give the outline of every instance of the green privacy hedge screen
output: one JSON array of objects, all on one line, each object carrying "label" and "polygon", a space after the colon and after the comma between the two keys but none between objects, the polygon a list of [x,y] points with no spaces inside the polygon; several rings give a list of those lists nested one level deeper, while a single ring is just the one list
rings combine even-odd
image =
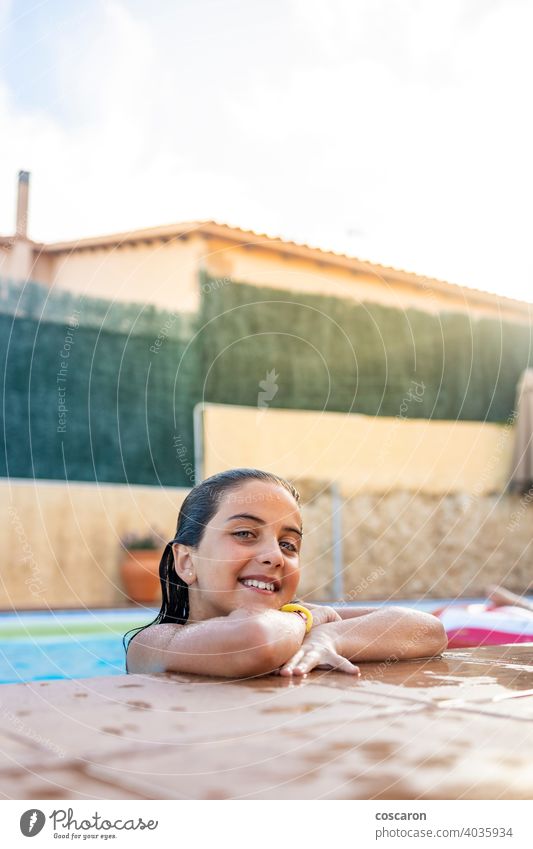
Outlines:
[{"label": "green privacy hedge screen", "polygon": [[[174,315],[140,304],[119,304],[62,293],[50,294],[48,289],[33,284],[26,288],[14,310],[15,287],[10,287],[3,305],[12,307],[0,316],[1,337],[5,364],[3,401],[4,405],[6,449],[2,457],[1,475],[71,480],[190,486],[193,481],[189,469],[193,464],[192,408],[197,396],[199,357],[192,343],[189,356],[183,355],[194,333],[194,321],[187,316]],[[188,462],[176,462],[175,434],[189,450]]]},{"label": "green privacy hedge screen", "polygon": [[353,412],[375,415],[505,422],[513,411],[517,381],[522,370],[533,362],[531,327],[489,319],[473,320],[459,313],[432,314],[268,288],[212,279],[201,277],[201,308],[197,316],[181,315],[138,304],[120,304],[48,290],[47,286],[2,284],[0,324],[4,371],[3,383],[4,441],[0,473],[4,476],[176,486],[190,486],[194,482],[193,407],[199,401],[256,406],[261,396],[269,407]]},{"label": "green privacy hedge screen", "polygon": [[311,295],[231,283],[221,287],[208,280],[203,287],[201,346],[206,399],[212,402],[257,405],[259,382],[274,368],[278,389],[269,407],[359,412],[369,415],[424,417],[437,419],[505,422],[513,410],[516,386],[520,373],[532,360],[533,349],[531,327],[489,319],[474,320],[457,313],[430,314],[412,309],[404,311],[376,304],[359,304],[334,297]]}]

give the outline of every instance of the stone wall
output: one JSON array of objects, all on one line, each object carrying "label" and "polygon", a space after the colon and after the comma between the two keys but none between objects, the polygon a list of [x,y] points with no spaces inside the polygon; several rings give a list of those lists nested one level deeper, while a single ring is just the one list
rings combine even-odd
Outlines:
[{"label": "stone wall", "polygon": [[[343,533],[343,601],[359,601],[370,599],[473,596],[484,596],[490,583],[502,583],[519,594],[529,589],[533,579],[533,496],[499,495],[474,497],[466,495],[433,496],[408,492],[394,492],[385,495],[360,494],[345,498],[342,517]],[[324,580],[325,574],[331,576],[331,554],[326,543],[330,538],[330,496],[326,490],[307,509],[313,529],[306,543],[305,591],[317,598],[331,598],[331,584]]]},{"label": "stone wall", "polygon": [[332,495],[328,485],[306,480],[295,480],[294,484],[300,493],[301,497],[303,532],[303,539],[301,553],[301,576],[298,597],[310,600],[320,600],[333,598],[333,556]]}]

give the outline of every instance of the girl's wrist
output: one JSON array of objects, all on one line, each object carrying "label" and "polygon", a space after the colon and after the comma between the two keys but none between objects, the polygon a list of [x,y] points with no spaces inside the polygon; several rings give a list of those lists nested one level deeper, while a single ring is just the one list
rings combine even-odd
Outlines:
[{"label": "girl's wrist", "polygon": [[313,625],[313,615],[309,609],[303,605],[298,603],[289,603],[284,605],[280,608],[281,612],[292,613],[296,613],[305,623],[305,630],[306,634],[310,632]]},{"label": "girl's wrist", "polygon": [[287,616],[284,612],[283,616],[290,621],[296,622],[296,631],[298,643],[301,647],[305,641],[307,637],[307,622],[304,616],[296,615],[294,611],[291,616]]},{"label": "girl's wrist", "polygon": [[302,638],[305,639],[307,635],[308,632],[307,627],[307,621],[306,617],[302,614],[296,611],[293,611],[293,617],[295,613],[302,626]]}]

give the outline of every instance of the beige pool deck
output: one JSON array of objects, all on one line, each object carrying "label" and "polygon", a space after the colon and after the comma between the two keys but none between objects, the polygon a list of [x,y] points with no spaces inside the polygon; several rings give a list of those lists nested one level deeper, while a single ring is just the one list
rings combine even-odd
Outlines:
[{"label": "beige pool deck", "polygon": [[137,675],[5,685],[0,688],[1,748],[0,799],[532,799],[533,793],[533,644],[519,645],[449,651],[440,659],[390,664],[363,664],[361,679],[321,669],[303,679],[291,680],[276,676],[234,681],[186,675]]}]

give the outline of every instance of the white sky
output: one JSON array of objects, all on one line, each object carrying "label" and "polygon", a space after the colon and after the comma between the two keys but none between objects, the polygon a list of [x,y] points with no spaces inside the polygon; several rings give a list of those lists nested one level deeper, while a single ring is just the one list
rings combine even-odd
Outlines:
[{"label": "white sky", "polygon": [[533,196],[533,120],[531,107],[533,4],[524,0],[218,0],[21,0],[0,0],[0,234],[13,232],[16,174],[20,168],[32,171],[30,237],[50,241],[201,218],[208,218],[345,252],[366,259],[533,302],[533,258],[530,250]]}]

